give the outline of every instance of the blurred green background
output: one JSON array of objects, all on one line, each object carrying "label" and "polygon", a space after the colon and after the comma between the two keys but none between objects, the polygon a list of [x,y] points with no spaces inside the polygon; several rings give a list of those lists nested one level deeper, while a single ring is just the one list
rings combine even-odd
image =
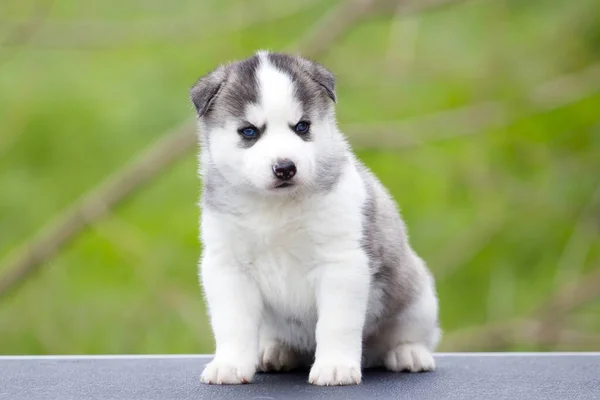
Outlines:
[{"label": "blurred green background", "polygon": [[[600,3],[596,0],[384,1],[360,11],[358,17],[340,29],[338,24],[367,2],[322,0],[292,1],[148,0],[1,0],[0,5],[0,278],[8,274],[15,252],[76,201],[173,128],[194,117],[187,91],[197,78],[221,63],[250,56],[256,49],[300,49],[337,73],[339,125],[349,134],[360,158],[377,174],[394,195],[407,222],[413,246],[428,263],[437,278],[444,338],[439,350],[600,350],[600,163]],[[199,182],[193,145],[183,156],[63,246],[22,283],[0,295],[0,354],[160,353],[208,353],[214,350],[197,276]],[[325,38],[339,28],[339,36]]]}]

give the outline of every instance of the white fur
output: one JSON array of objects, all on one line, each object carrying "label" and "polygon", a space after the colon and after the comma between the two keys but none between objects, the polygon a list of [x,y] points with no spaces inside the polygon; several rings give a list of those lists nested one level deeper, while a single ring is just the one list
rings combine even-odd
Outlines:
[{"label": "white fur", "polygon": [[[361,245],[363,226],[362,206],[366,197],[366,188],[352,156],[333,120],[311,121],[320,134],[308,143],[290,133],[289,125],[297,123],[302,116],[302,108],[293,97],[293,84],[288,76],[272,67],[263,56],[257,75],[260,86],[260,104],[247,109],[247,120],[257,126],[268,123],[269,133],[249,149],[239,149],[236,121],[229,121],[225,127],[211,132],[210,149],[212,160],[233,190],[229,201],[235,204],[236,213],[220,213],[206,207],[201,216],[201,233],[205,248],[201,263],[201,279],[208,305],[217,346],[214,360],[205,368],[201,380],[208,383],[233,383],[250,382],[258,368],[286,369],[300,363],[288,345],[316,354],[308,380],[317,385],[357,384],[361,381],[362,336],[370,293],[370,274],[367,256]],[[391,369],[425,370],[435,368],[428,343],[422,339],[429,334],[421,326],[435,324],[437,305],[434,293],[425,291],[422,299],[398,318],[402,335],[381,336],[387,353],[379,358]],[[336,151],[348,152],[348,160],[335,187],[324,194],[280,195],[270,192],[275,182],[270,166],[280,158],[292,159],[297,166],[298,187],[309,186],[315,181],[318,151]],[[201,162],[208,162],[203,155]],[[298,322],[290,325],[290,319]]]}]

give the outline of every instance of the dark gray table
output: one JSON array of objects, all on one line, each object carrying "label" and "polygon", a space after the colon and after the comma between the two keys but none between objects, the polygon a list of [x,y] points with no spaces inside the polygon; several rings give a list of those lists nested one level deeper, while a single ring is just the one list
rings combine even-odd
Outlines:
[{"label": "dark gray table", "polygon": [[199,376],[204,364],[210,360],[210,356],[89,356],[0,357],[0,399],[52,400],[85,399],[195,399],[375,399],[512,399],[566,399],[600,399],[600,353],[467,353],[445,354],[437,353],[437,368],[435,372],[413,374],[366,370],[362,385],[343,387],[315,387],[307,383],[307,372],[276,374],[257,374],[254,383],[242,385],[207,386],[199,382]]}]

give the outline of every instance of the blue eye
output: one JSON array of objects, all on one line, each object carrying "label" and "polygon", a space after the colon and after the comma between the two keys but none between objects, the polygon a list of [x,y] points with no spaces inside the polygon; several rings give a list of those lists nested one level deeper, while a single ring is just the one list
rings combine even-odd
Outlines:
[{"label": "blue eye", "polygon": [[308,132],[310,125],[310,123],[308,122],[302,121],[297,124],[296,125],[294,129],[297,133],[303,134]]},{"label": "blue eye", "polygon": [[258,132],[256,128],[252,127],[247,127],[240,129],[239,132],[244,138],[250,139],[255,138],[258,136]]}]

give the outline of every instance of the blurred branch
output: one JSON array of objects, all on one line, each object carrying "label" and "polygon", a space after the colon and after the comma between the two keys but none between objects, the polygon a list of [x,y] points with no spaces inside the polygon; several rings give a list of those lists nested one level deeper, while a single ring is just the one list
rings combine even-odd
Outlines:
[{"label": "blurred branch", "polygon": [[[19,22],[0,43],[0,46],[20,46],[32,38],[37,29],[41,28],[41,25],[45,20],[53,6],[55,0],[42,0],[35,2],[34,8],[28,19],[20,23]],[[1,21],[2,25],[7,24],[6,21]]]},{"label": "blurred branch", "polygon": [[[372,124],[354,124],[345,127],[345,131],[353,144],[361,148],[375,148],[398,149],[465,136],[482,133],[507,126],[524,117],[528,117],[572,104],[600,91],[600,64],[594,64],[578,72],[559,77],[534,88],[523,97],[527,107],[513,110],[506,104],[496,101],[488,101],[404,120]],[[570,82],[569,86],[564,82]]]},{"label": "blurred branch", "polygon": [[465,234],[459,235],[443,247],[438,253],[438,257],[431,261],[430,265],[440,265],[441,267],[435,271],[436,281],[442,282],[452,275],[457,269],[466,264],[478,255],[492,240],[504,225],[505,221],[495,217],[484,217],[474,227],[470,227]]},{"label": "blurred branch", "polygon": [[307,35],[285,51],[296,51],[307,47],[306,44],[310,42],[311,58],[318,58],[345,34],[349,32],[351,27],[357,22],[378,14],[386,14],[392,11],[399,17],[405,17],[411,14],[423,12],[454,3],[463,2],[468,0],[349,0],[342,1],[314,25]]},{"label": "blurred branch", "polygon": [[538,335],[544,338],[547,342],[552,343],[559,342],[561,328],[564,322],[573,311],[594,301],[600,298],[600,267],[581,277],[575,282],[569,283],[560,288],[553,294],[540,306],[536,312],[539,317],[541,324]]},{"label": "blurred branch", "polygon": [[[96,20],[62,21],[45,21],[42,27],[40,22],[45,16],[45,10],[55,0],[40,0],[30,20],[23,21],[0,19],[0,25],[18,25],[5,41],[0,42],[0,47],[19,47],[26,43],[31,47],[57,49],[103,49],[145,43],[152,43],[177,40],[177,42],[206,40],[225,33],[239,31],[269,21],[284,18],[302,11],[317,4],[319,0],[310,0],[290,3],[286,7],[266,8],[246,7],[243,19],[227,18],[217,18],[217,20],[228,19],[227,25],[215,22],[215,18],[205,15],[197,15],[190,19],[126,22],[128,23]],[[343,0],[325,17],[318,21],[311,31],[320,33],[320,37],[306,37],[307,43],[317,46],[312,56],[318,58],[323,51],[327,49],[329,41],[346,31],[353,22],[366,16],[397,9],[400,14],[405,15],[426,11],[465,0]],[[305,43],[299,43],[293,49],[302,48]],[[39,33],[34,37],[33,32]]]},{"label": "blurred branch", "polygon": [[140,240],[143,235],[139,232],[139,228],[125,221],[117,215],[112,214],[102,223],[96,224],[93,228],[95,233],[102,237],[125,255],[130,255],[130,260],[136,260],[132,265],[131,269],[137,279],[146,287],[151,288],[152,299],[142,299],[141,304],[134,308],[131,315],[139,318],[147,313],[142,312],[148,307],[148,303],[157,302],[163,306],[167,306],[174,314],[179,315],[180,320],[197,336],[201,336],[202,326],[206,324],[205,317],[198,317],[198,309],[200,305],[196,299],[192,300],[187,294],[168,284],[163,277],[147,273],[148,270],[155,271],[161,269],[155,266],[161,261],[147,250],[147,245]]},{"label": "blurred branch", "polygon": [[537,105],[541,109],[552,109],[558,106],[570,104],[577,101],[586,96],[596,94],[600,89],[600,63],[594,64],[574,73],[567,74],[537,87],[530,95],[530,101]]},{"label": "blurred branch", "polygon": [[318,58],[345,34],[360,20],[364,19],[368,14],[372,13],[377,3],[377,0],[349,0],[342,1],[322,18],[315,23],[300,40],[291,45],[286,51],[296,51],[303,53],[310,48],[310,57],[314,58]]},{"label": "blurred branch", "polygon": [[468,351],[493,351],[504,350],[509,344],[515,340],[515,333],[520,327],[520,320],[500,323],[491,323],[476,327],[458,330],[445,335],[440,345],[440,351],[453,351],[457,352]]},{"label": "blurred branch", "polygon": [[593,243],[598,235],[598,230],[595,217],[600,214],[600,182],[591,195],[589,200],[575,222],[574,226],[559,258],[557,269],[554,280],[556,284],[571,280],[576,276],[580,274]]},{"label": "blurred branch", "polygon": [[[0,271],[6,271],[0,278],[0,297],[16,287],[28,276],[79,234],[86,226],[95,222],[104,216],[108,210],[131,195],[193,148],[196,142],[196,137],[194,125],[190,120],[172,132],[165,134],[164,137],[140,155],[137,159],[114,174],[96,188],[92,189],[84,198],[71,206],[51,224],[0,263]],[[323,46],[323,37],[328,37],[328,46],[332,46],[337,38],[353,25],[339,22],[336,35],[331,36],[329,23],[319,23],[298,46],[305,56],[312,57],[325,50]],[[347,10],[343,12],[338,8],[337,18],[350,18],[355,24],[359,19],[359,15],[364,18],[365,14],[358,14],[354,11]],[[344,2],[345,7],[351,9],[358,7],[363,11],[362,2]],[[331,23],[331,14],[323,17]]]},{"label": "blurred branch", "polygon": [[[570,313],[580,307],[600,298],[600,267],[574,281],[565,279],[567,270],[574,269],[575,273],[582,268],[591,244],[583,239],[581,232],[595,234],[596,229],[593,221],[598,213],[598,208],[600,204],[600,185],[598,185],[578,218],[561,256],[558,263],[557,278],[567,282],[550,295],[547,301],[538,308],[537,312],[543,324],[540,328],[538,334],[543,337],[549,342],[558,342],[560,338],[560,331]],[[578,249],[577,254],[573,257],[575,247]],[[573,261],[576,257],[579,261],[576,265]],[[566,265],[567,261],[574,264]]]},{"label": "blurred branch", "polygon": [[404,14],[403,9],[403,3],[400,3],[394,11],[393,9],[394,17],[390,26],[389,40],[385,57],[385,65],[389,74],[407,75],[410,70],[416,54],[416,45],[419,35],[420,19],[417,17],[411,17]]},{"label": "blurred branch", "polygon": [[0,280],[0,297],[21,282],[64,246],[75,238],[86,226],[95,222],[104,216],[108,210],[150,181],[176,160],[195,144],[194,127],[193,123],[187,122],[166,135],[123,169],[118,171],[69,208],[36,236],[8,256],[1,264],[0,271],[5,271]]},{"label": "blurred branch", "polygon": [[[225,18],[215,18],[207,13],[189,18],[176,20],[168,19],[156,21],[114,22],[93,20],[64,22],[48,21],[40,31],[37,36],[28,42],[29,46],[39,48],[74,49],[101,49],[119,47],[125,45],[138,45],[142,43],[155,43],[159,41],[171,41],[175,40],[179,43],[186,41],[197,42],[202,41],[231,32],[242,30],[259,24],[293,15],[315,4],[318,0],[306,0],[306,1],[290,3],[287,7],[277,7],[276,10],[252,7],[247,9],[244,20]],[[9,41],[0,44],[0,46],[11,47],[19,45],[19,42]],[[0,24],[15,23],[7,20],[0,20]],[[223,19],[227,19],[227,24],[220,23]]]},{"label": "blurred branch", "polygon": [[470,135],[477,134],[487,130],[497,128],[505,125],[507,120],[507,110],[498,102],[483,102],[478,104],[452,109],[394,122],[380,123],[354,124],[346,126],[344,130],[355,147],[364,148],[379,148],[383,147],[393,149],[412,147],[428,143]]},{"label": "blurred branch", "polygon": [[551,295],[546,301],[531,314],[531,318],[526,320],[519,319],[498,323],[492,323],[464,330],[452,332],[443,338],[443,348],[454,351],[485,351],[504,350],[509,345],[515,343],[524,343],[539,346],[553,346],[560,345],[565,346],[600,347],[600,335],[566,328],[562,325],[571,312],[600,298],[600,268],[596,268],[575,282],[564,286]]},{"label": "blurred branch", "polygon": [[474,0],[421,0],[417,1],[405,0],[383,0],[380,9],[381,11],[386,12],[395,11],[397,14],[408,15],[415,13],[419,13],[432,10],[460,2],[472,1]]},{"label": "blurred branch", "polygon": [[540,346],[558,344],[562,347],[571,349],[594,348],[600,347],[600,334],[571,329],[560,329],[558,333],[558,341],[549,341],[547,337],[538,334],[543,327],[543,323],[535,320],[516,320],[502,323],[489,324],[478,327],[453,332],[445,337],[440,347],[440,351],[455,351],[459,352],[480,351],[504,351],[509,345],[517,343],[533,346]]},{"label": "blurred branch", "polygon": [[[37,31],[41,29],[43,24],[51,10],[55,0],[37,0],[35,4],[34,8],[28,19],[16,25],[0,43],[0,47],[13,47],[12,52],[5,53],[4,57],[0,61],[0,65],[4,64],[7,60],[16,55],[21,47],[28,42],[31,41]],[[5,23],[0,23],[1,26]]]}]

